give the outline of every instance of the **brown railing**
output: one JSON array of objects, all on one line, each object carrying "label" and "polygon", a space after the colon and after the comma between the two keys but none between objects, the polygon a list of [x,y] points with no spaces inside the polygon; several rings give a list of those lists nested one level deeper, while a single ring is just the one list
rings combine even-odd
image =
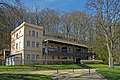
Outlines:
[{"label": "brown railing", "polygon": [[87,56],[92,56],[92,53],[79,51],[68,50],[55,48],[53,48],[47,47],[42,50],[45,52],[57,54],[63,54],[70,55],[70,54],[74,55]]}]

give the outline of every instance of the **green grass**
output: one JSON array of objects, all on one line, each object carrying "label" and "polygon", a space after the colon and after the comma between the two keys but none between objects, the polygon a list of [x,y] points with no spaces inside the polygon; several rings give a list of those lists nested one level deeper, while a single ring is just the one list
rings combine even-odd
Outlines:
[{"label": "green grass", "polygon": [[52,80],[51,76],[40,75],[36,74],[0,74],[0,80]]},{"label": "green grass", "polygon": [[59,69],[57,70],[70,69],[80,69],[81,67],[75,64],[68,64],[64,65],[38,65],[24,66],[0,66],[0,71],[18,71],[31,70],[55,70]]},{"label": "green grass", "polygon": [[0,66],[0,71],[15,71],[28,70],[34,70],[34,67],[28,66]]},{"label": "green grass", "polygon": [[70,69],[81,69],[81,67],[75,64],[68,64],[66,65],[38,65],[36,66],[38,70],[56,70],[59,69],[57,70]]},{"label": "green grass", "polygon": [[0,72],[2,72],[3,70],[3,72],[6,71],[10,71],[10,73],[6,73],[6,72],[4,73],[6,74],[0,73],[0,80],[52,80],[51,76],[40,75],[36,74],[23,74],[25,73],[19,74],[14,74],[12,73],[13,71],[18,72],[16,71],[21,71],[30,70],[28,71],[37,70],[55,70],[59,69],[57,70],[70,69],[80,69],[81,67],[75,64],[69,64],[65,65],[38,65],[24,66],[0,66]]},{"label": "green grass", "polygon": [[88,64],[88,66],[98,69],[97,72],[99,73],[109,80],[119,80],[120,78],[120,66],[114,66],[114,70],[113,68],[108,68],[108,65],[100,64]]}]

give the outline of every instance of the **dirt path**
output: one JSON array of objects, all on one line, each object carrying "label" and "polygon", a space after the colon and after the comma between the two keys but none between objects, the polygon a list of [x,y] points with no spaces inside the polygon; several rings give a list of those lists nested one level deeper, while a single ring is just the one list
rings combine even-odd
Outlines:
[{"label": "dirt path", "polygon": [[52,76],[54,80],[107,80],[105,79],[101,76],[101,75],[96,72],[96,69],[90,69],[90,75],[89,73],[89,69],[74,69],[76,70],[71,69],[69,70],[48,70],[44,71],[46,70],[42,71],[26,71],[12,72],[8,71],[10,72],[0,72],[1,73],[6,73],[21,74],[36,74],[51,75]]}]

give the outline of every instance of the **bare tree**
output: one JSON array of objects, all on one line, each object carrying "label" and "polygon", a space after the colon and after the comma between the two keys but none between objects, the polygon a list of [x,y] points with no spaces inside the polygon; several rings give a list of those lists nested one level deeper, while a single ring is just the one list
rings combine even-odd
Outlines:
[{"label": "bare tree", "polygon": [[[10,3],[5,0],[0,0],[0,46],[1,44],[0,49],[1,50],[5,48],[9,48],[10,46],[10,32],[14,29],[15,29],[16,26],[20,24],[20,23],[24,21],[22,13],[23,14],[25,14],[21,12],[24,12],[21,6],[20,7],[20,3],[19,0],[10,0]],[[12,3],[15,5],[10,4]]]},{"label": "bare tree", "polygon": [[93,33],[92,29],[93,30],[92,26],[93,26],[92,22],[93,24],[92,16],[88,15],[86,12],[82,11],[73,11],[69,13],[65,13],[65,14],[61,16],[61,26],[60,24],[61,28],[61,32],[64,34],[65,38],[69,40],[70,39],[75,39],[73,40],[78,42],[80,40],[90,40],[90,37],[92,40],[92,36],[91,38],[90,33],[92,34]]},{"label": "bare tree", "polygon": [[87,0],[87,5],[89,5],[89,8],[93,9],[96,13],[97,17],[97,21],[98,23],[97,27],[100,27],[101,28],[103,33],[102,35],[103,35],[105,40],[104,44],[106,45],[108,53],[109,53],[109,67],[112,68],[113,66],[113,57],[114,51],[115,47],[114,49],[116,38],[118,38],[118,36],[120,36],[115,33],[117,32],[115,28],[119,26],[116,25],[118,25],[118,21],[120,18],[120,0]]},{"label": "bare tree", "polygon": [[63,35],[64,33],[64,37],[69,40],[71,36],[70,37],[71,33],[71,29],[73,25],[72,24],[72,18],[70,14],[69,13],[65,13],[65,14],[61,16],[61,22],[60,27],[61,25],[61,31]]},{"label": "bare tree", "polygon": [[92,21],[92,16],[88,15],[86,12],[82,11],[73,11],[72,13],[71,11],[72,21],[73,27],[72,25],[73,29],[73,35],[74,33],[73,38],[74,39],[78,41],[81,39],[81,40],[85,40],[89,38],[89,36],[88,38],[90,31],[90,27],[92,30],[91,25],[92,27],[92,23],[91,19]]},{"label": "bare tree", "polygon": [[40,23],[44,28],[45,32],[44,30],[44,34],[46,34],[53,35],[53,34],[58,32],[58,29],[60,21],[59,17],[60,17],[59,11],[46,8],[46,9],[41,10],[40,13]]}]

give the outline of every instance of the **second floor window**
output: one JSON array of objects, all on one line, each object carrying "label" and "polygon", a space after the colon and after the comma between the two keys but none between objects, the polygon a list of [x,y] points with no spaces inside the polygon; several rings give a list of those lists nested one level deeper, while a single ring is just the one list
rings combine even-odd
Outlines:
[{"label": "second floor window", "polygon": [[39,42],[36,42],[36,46],[38,49],[39,45]]},{"label": "second floor window", "polygon": [[36,32],[36,37],[38,37],[38,32]]},{"label": "second floor window", "polygon": [[30,47],[30,41],[27,41],[27,47]]},{"label": "second floor window", "polygon": [[32,33],[32,37],[35,37],[35,31],[33,29]]},{"label": "second floor window", "polygon": [[18,49],[18,43],[16,43],[16,49]]},{"label": "second floor window", "polygon": [[35,43],[36,42],[32,41],[32,47],[35,47]]},{"label": "second floor window", "polygon": [[18,39],[18,32],[16,35],[16,39]]},{"label": "second floor window", "polygon": [[29,30],[29,36],[31,36],[31,30]]},{"label": "second floor window", "polygon": [[21,46],[21,40],[19,43],[19,50]]},{"label": "second floor window", "polygon": [[19,36],[21,36],[21,31],[19,31]]}]

